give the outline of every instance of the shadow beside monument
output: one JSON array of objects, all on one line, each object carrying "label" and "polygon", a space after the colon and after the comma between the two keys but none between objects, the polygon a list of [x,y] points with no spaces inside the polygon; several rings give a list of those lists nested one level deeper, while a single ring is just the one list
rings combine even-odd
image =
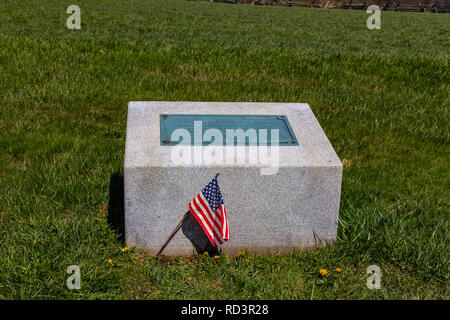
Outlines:
[{"label": "shadow beside monument", "polygon": [[[120,242],[125,246],[124,199],[124,179],[123,174],[115,173],[110,176],[110,180],[108,210],[108,217],[107,221],[110,228],[114,230],[117,234]],[[190,241],[198,253],[202,254],[207,251],[210,256],[212,256],[220,254],[219,249],[213,246],[199,224],[190,212],[183,222],[181,228],[183,233]]]},{"label": "shadow beside monument", "polygon": [[124,179],[123,175],[118,173],[113,173],[110,178],[109,196],[108,209],[108,225],[118,234],[118,238],[122,244],[125,244],[124,202]]},{"label": "shadow beside monument", "polygon": [[200,225],[191,213],[189,212],[187,216],[184,220],[182,224],[182,231],[184,235],[188,238],[198,253],[203,254],[201,253],[207,252],[211,256],[219,255],[220,253],[218,248],[213,246]]}]

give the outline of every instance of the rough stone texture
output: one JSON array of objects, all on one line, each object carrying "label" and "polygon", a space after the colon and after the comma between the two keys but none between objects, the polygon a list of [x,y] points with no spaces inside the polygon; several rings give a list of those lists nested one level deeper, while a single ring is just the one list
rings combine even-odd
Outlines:
[{"label": "rough stone texture", "polygon": [[[155,255],[186,211],[191,200],[212,178],[216,173],[221,172],[218,180],[228,213],[231,239],[221,247],[230,254],[235,254],[245,249],[265,253],[271,251],[285,252],[333,242],[336,238],[342,174],[342,164],[308,105],[300,103],[232,103],[210,102],[130,102],[128,108],[124,172],[125,196],[125,234],[128,247],[142,247]],[[276,175],[261,175],[261,165],[194,165],[187,167],[174,164],[171,157],[172,147],[160,145],[159,114],[283,114],[287,116],[300,146],[279,146],[279,169]],[[193,246],[182,232],[178,233],[164,251],[164,255],[188,255],[195,252]]]}]

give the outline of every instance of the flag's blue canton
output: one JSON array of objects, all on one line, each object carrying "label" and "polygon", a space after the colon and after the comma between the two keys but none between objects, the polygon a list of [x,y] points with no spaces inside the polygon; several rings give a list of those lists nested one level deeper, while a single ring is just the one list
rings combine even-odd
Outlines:
[{"label": "flag's blue canton", "polygon": [[210,206],[212,211],[215,212],[223,202],[222,194],[218,185],[217,178],[213,178],[211,182],[201,191],[208,202]]}]

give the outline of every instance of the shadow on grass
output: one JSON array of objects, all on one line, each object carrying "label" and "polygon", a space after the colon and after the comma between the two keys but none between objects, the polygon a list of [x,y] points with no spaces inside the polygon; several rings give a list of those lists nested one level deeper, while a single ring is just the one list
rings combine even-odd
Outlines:
[{"label": "shadow on grass", "polygon": [[125,244],[125,237],[124,214],[124,179],[123,175],[118,173],[113,173],[110,178],[109,196],[108,209],[108,225],[117,233],[119,241],[123,244]]}]

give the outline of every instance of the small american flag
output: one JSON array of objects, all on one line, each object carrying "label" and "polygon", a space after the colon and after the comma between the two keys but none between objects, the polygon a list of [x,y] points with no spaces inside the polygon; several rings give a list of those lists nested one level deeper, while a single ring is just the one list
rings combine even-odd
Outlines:
[{"label": "small american flag", "polygon": [[212,180],[189,204],[190,211],[202,228],[212,244],[216,247],[223,244],[223,243],[230,238],[230,234],[226,211],[220,189],[217,180],[217,174]]}]

